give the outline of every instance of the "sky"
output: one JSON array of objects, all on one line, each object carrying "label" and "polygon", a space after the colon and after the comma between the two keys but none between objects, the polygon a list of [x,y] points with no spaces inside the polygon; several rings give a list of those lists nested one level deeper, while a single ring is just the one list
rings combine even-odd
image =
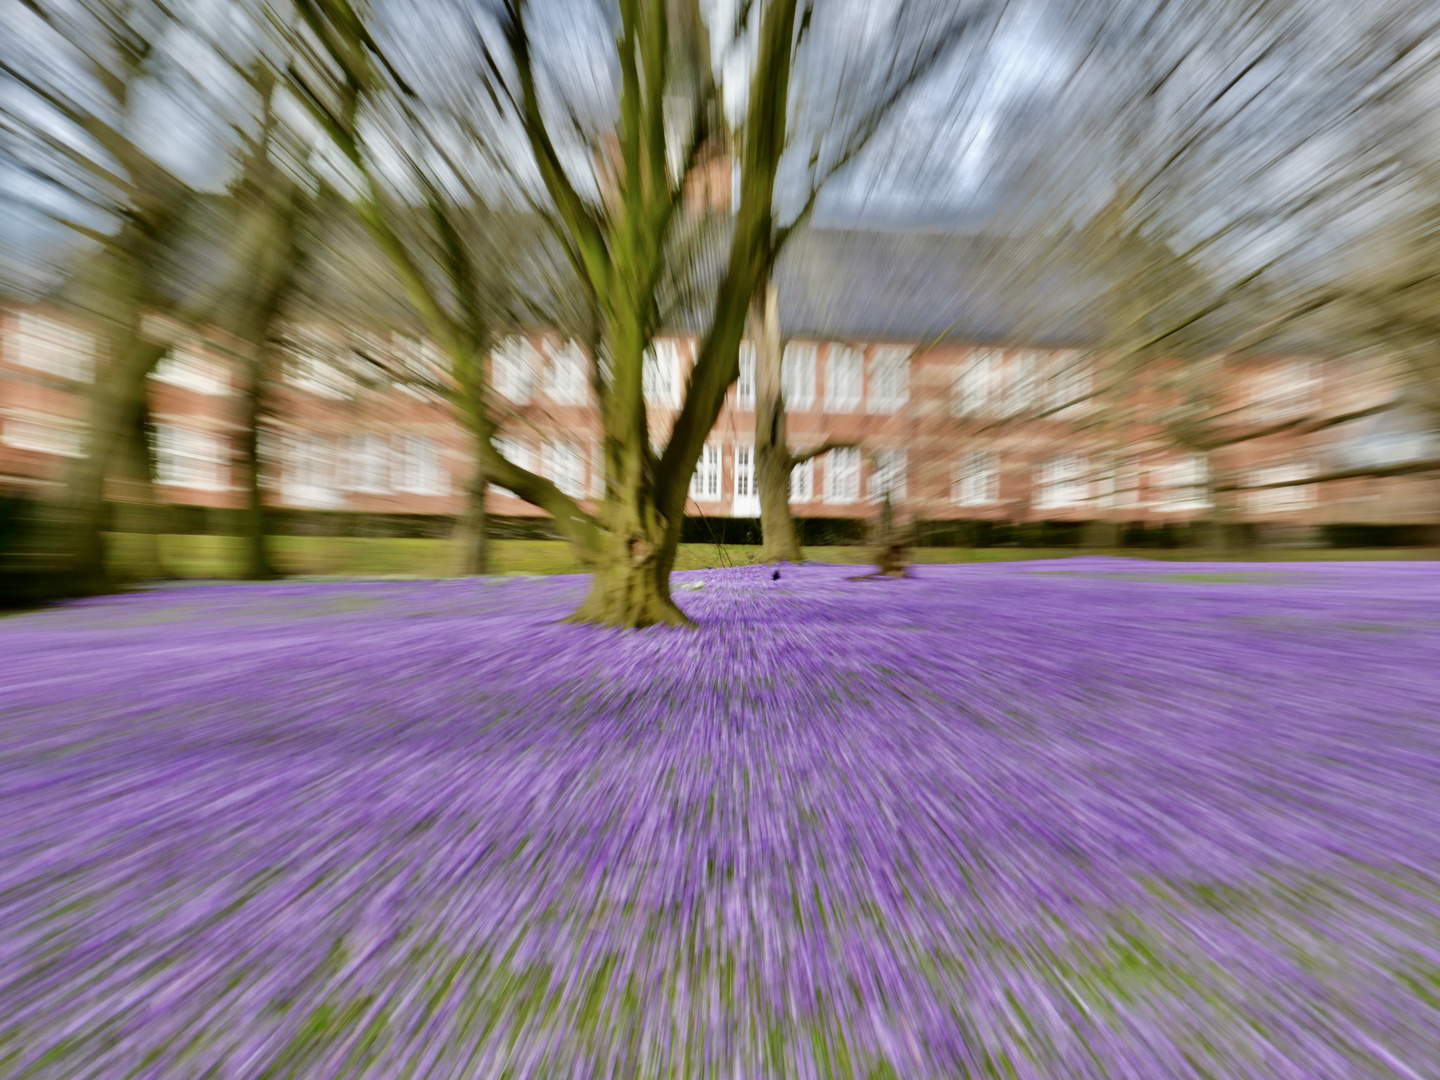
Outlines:
[{"label": "sky", "polygon": [[[1168,195],[1177,236],[1215,238],[1206,248],[1236,273],[1279,257],[1333,258],[1410,196],[1394,176],[1357,195],[1356,177],[1380,176],[1401,157],[1440,161],[1436,67],[1440,5],[1414,0],[1360,6],[1326,0],[911,0],[900,32],[905,41],[926,40],[946,18],[973,12],[971,28],[901,102],[861,156],[828,183],[814,219],[821,226],[978,232],[1027,213],[1061,217],[1104,200],[1121,180]],[[246,41],[235,3],[195,0],[183,8],[191,30],[171,27],[159,43],[161,79],[141,88],[130,129],[153,156],[200,190],[220,190],[230,176],[233,124],[244,116],[244,85],[213,53],[201,35]],[[779,181],[781,217],[804,197],[810,150],[838,145],[846,95],[873,89],[891,53],[890,22],[903,0],[819,0],[807,45],[799,54],[794,89],[793,147]],[[604,10],[588,0],[535,0],[533,29],[551,103],[587,101],[598,123],[612,100],[613,65]],[[36,208],[61,206],[53,188],[17,169],[12,153],[0,154],[0,256],[7,277],[25,279],[70,235]],[[433,1],[390,0],[388,30],[430,70],[454,78],[469,59],[466,20]],[[12,30],[0,55],[29,73],[64,82],[76,79],[73,52],[15,0],[0,0],[0,22]],[[754,36],[727,42],[736,0],[706,0],[715,63],[732,121],[742,116]],[[1194,136],[1183,182],[1153,183],[1136,163],[1165,159],[1165,143]],[[23,125],[43,113],[15,82],[0,75],[0,111]],[[1141,93],[1156,70],[1169,72],[1159,93]],[[1272,212],[1310,199],[1302,212]],[[474,22],[492,35],[495,23],[481,16]],[[1331,197],[1314,197],[1327,182],[1336,188]]]}]

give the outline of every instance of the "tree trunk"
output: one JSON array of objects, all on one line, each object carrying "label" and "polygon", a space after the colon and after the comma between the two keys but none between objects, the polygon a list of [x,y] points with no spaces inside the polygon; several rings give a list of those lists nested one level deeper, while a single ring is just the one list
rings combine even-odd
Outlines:
[{"label": "tree trunk", "polygon": [[[155,465],[147,405],[143,401],[138,412],[123,423],[117,455],[118,502],[129,512],[119,521],[109,523],[114,532],[126,531],[131,535],[132,560],[127,577],[140,581],[162,580],[171,576],[166,568],[161,548],[161,536],[172,531],[170,507],[158,498],[154,483]],[[107,572],[114,578],[115,573],[107,558]]]},{"label": "tree trunk", "polygon": [[487,531],[487,517],[484,505],[488,484],[477,463],[476,475],[467,487],[467,503],[465,512],[456,529],[457,558],[460,576],[479,576],[489,572],[490,555]]},{"label": "tree trunk", "polygon": [[788,447],[782,373],[783,356],[778,313],[778,292],[773,282],[767,282],[752,305],[749,319],[750,335],[756,350],[756,389],[755,434],[756,475],[761,512],[762,542],[761,560],[765,562],[798,562],[802,557],[797,533],[789,505],[791,471],[794,465]]},{"label": "tree trunk", "polygon": [[85,455],[74,463],[64,495],[56,511],[54,542],[61,553],[59,591],[69,595],[86,595],[108,591],[112,584],[107,565],[104,533],[107,522],[106,481],[111,465],[124,450],[127,425],[142,412],[148,374],[165,351],[165,346],[143,340],[133,324],[127,330],[111,356],[97,358],[97,371],[89,406],[89,428]]},{"label": "tree trunk", "polygon": [[246,485],[246,504],[242,513],[242,532],[244,543],[244,578],[251,580],[273,580],[281,576],[271,560],[268,544],[269,523],[262,485],[262,463],[259,452],[259,434],[262,415],[267,344],[261,341],[248,366],[248,384],[244,393],[245,426],[242,438],[241,465]]},{"label": "tree trunk", "polygon": [[639,628],[658,624],[684,626],[692,623],[671,598],[669,579],[678,547],[679,527],[666,527],[647,490],[639,492],[639,498],[622,499],[610,489],[601,516],[603,526],[601,548],[592,573],[591,591],[580,607],[573,613],[570,620],[622,627]]}]

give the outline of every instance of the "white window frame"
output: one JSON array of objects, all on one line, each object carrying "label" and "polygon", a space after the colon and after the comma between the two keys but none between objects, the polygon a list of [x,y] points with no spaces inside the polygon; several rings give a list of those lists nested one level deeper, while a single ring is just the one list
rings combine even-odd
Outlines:
[{"label": "white window frame", "polygon": [[805,461],[793,466],[789,478],[789,500],[793,503],[804,503],[813,501],[815,497],[814,474],[814,458],[810,458]]},{"label": "white window frame", "polygon": [[645,404],[652,408],[678,408],[679,402],[680,355],[678,341],[667,339],[654,339],[644,355],[642,371],[642,385]]},{"label": "white window frame", "polygon": [[350,437],[345,465],[347,490],[364,494],[389,494],[391,466],[390,457],[390,440],[385,436],[372,433],[361,433]]},{"label": "white window frame", "polygon": [[301,330],[293,333],[289,339],[284,366],[285,381],[298,388],[314,395],[334,400],[344,399],[355,384],[342,369],[337,359],[338,347],[331,341],[312,331]]},{"label": "white window frame", "polygon": [[408,433],[401,433],[392,437],[392,484],[396,492],[408,494],[432,494],[428,487],[427,444],[433,442],[424,436]]},{"label": "white window frame", "polygon": [[760,514],[755,448],[752,444],[736,444],[733,455],[734,468],[732,492],[732,517],[754,517]]},{"label": "white window frame", "polygon": [[875,462],[867,486],[867,498],[873,502],[881,502],[888,491],[892,503],[906,499],[907,481],[907,452],[905,448],[888,448],[874,451]]},{"label": "white window frame", "polygon": [[1086,454],[1076,452],[1065,452],[1048,457],[1042,462],[1037,472],[1033,504],[1036,509],[1072,509],[1086,504],[1089,500],[1090,479]]},{"label": "white window frame", "polygon": [[586,359],[578,344],[574,341],[550,342],[547,346],[546,394],[552,403],[563,405],[584,405],[589,403],[589,390],[586,374]]},{"label": "white window frame", "polygon": [[867,411],[876,414],[888,414],[900,411],[908,403],[911,350],[900,347],[881,347],[874,350],[869,365],[870,392],[867,402]]},{"label": "white window frame", "polygon": [[0,440],[12,448],[64,457],[79,458],[85,455],[83,428],[73,421],[30,410],[11,410],[4,416]]},{"label": "white window frame", "polygon": [[589,489],[591,497],[597,499],[603,498],[605,491],[605,454],[603,440],[598,439],[593,442],[591,458],[590,483]]},{"label": "white window frame", "polygon": [[526,405],[530,403],[539,365],[539,354],[531,342],[523,336],[513,335],[503,340],[491,353],[491,384],[494,391],[516,405]]},{"label": "white window frame", "polygon": [[717,443],[706,443],[703,447],[689,487],[689,497],[696,502],[719,502],[722,496],[723,486],[722,464],[723,458],[721,445]]},{"label": "white window frame", "polygon": [[996,392],[1002,361],[1002,354],[992,349],[972,350],[961,366],[955,377],[952,388],[952,415],[960,417],[989,415],[998,396]]},{"label": "white window frame", "polygon": [[958,465],[952,492],[953,501],[962,506],[987,506],[999,503],[999,453],[992,450],[974,450],[963,455]]},{"label": "white window frame", "polygon": [[857,446],[830,450],[826,456],[824,472],[825,502],[846,505],[861,502],[860,480],[861,476],[861,451]]},{"label": "white window frame", "polygon": [[786,345],[782,360],[782,390],[787,410],[802,412],[814,408],[816,383],[817,347],[813,343],[791,342]]},{"label": "white window frame", "polygon": [[567,496],[577,499],[584,496],[584,462],[578,448],[572,441],[563,439],[546,439],[542,445],[542,474],[554,483]]},{"label": "white window frame", "polygon": [[4,357],[8,363],[74,382],[93,382],[98,341],[93,334],[62,321],[36,311],[15,311],[6,321],[4,340]]},{"label": "white window frame", "polygon": [[[1300,512],[1315,507],[1318,501],[1315,484],[1299,484],[1293,487],[1267,488],[1247,491],[1245,502],[1249,512],[1259,514],[1279,514]],[[1315,474],[1314,466],[1305,462],[1291,462],[1259,468],[1252,473],[1249,480],[1249,484],[1266,484],[1307,479]]]},{"label": "white window frame", "polygon": [[1314,410],[1319,387],[1316,362],[1298,358],[1272,365],[1257,374],[1252,385],[1252,414],[1256,420],[1274,422],[1304,417]]},{"label": "white window frame", "polygon": [[158,382],[174,386],[207,396],[227,396],[231,389],[229,373],[224,365],[202,353],[191,344],[180,344],[172,348],[153,370],[151,378]]},{"label": "white window frame", "polygon": [[757,355],[755,345],[749,341],[742,341],[739,348],[738,361],[738,373],[735,396],[735,407],[737,411],[754,411],[756,398],[756,371]]},{"label": "white window frame", "polygon": [[1007,362],[1004,395],[1004,414],[1013,418],[1034,409],[1041,396],[1041,379],[1043,368],[1043,355],[1033,351],[1026,350],[1013,353]]},{"label": "white window frame", "polygon": [[[495,448],[505,460],[527,471],[535,472],[535,450],[527,439],[516,435],[497,435],[494,440]],[[508,497],[519,498],[515,493],[500,485],[491,483],[491,487],[500,494]]]},{"label": "white window frame", "polygon": [[1091,366],[1080,351],[1064,351],[1052,357],[1050,366],[1049,393],[1049,408],[1063,413],[1080,408],[1079,401],[1091,393],[1093,381]]},{"label": "white window frame", "polygon": [[863,350],[832,342],[828,347],[825,378],[826,382],[825,411],[845,413],[857,411],[864,402],[864,375]]},{"label": "white window frame", "polygon": [[155,440],[157,483],[164,486],[206,491],[223,491],[229,488],[229,464],[226,441],[215,433],[168,422],[155,424]]},{"label": "white window frame", "polygon": [[1156,482],[1153,486],[1158,496],[1150,501],[1152,508],[1159,512],[1168,513],[1190,512],[1208,509],[1211,505],[1208,495],[1208,463],[1203,455],[1191,454],[1170,458],[1153,467],[1151,473]]}]

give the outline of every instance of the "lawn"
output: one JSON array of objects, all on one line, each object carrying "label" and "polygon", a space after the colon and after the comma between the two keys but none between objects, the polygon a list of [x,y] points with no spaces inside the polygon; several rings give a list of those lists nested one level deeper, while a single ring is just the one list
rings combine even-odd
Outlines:
[{"label": "lawn", "polygon": [[[311,537],[279,536],[271,539],[274,558],[285,573],[302,576],[429,578],[451,576],[459,562],[450,540],[359,537]],[[242,563],[240,538],[227,536],[169,535],[160,538],[167,571],[180,578],[227,579],[238,577]],[[494,573],[544,575],[580,572],[581,568],[568,545],[560,541],[526,540],[493,540]],[[911,553],[915,563],[932,564],[1031,560],[1095,554],[1081,549],[994,548],[917,548]],[[1362,550],[1292,549],[1252,553],[1246,559],[1265,558],[1270,561],[1313,560],[1402,560],[1437,557],[1437,551],[1391,548]],[[676,566],[682,570],[751,565],[759,560],[760,547],[744,545],[682,544]],[[806,548],[806,558],[826,563],[865,564],[871,557],[871,550],[861,545]],[[118,534],[110,536],[111,564],[123,574],[135,565],[136,535]],[[1181,550],[1128,551],[1119,554],[1171,561],[1194,559],[1194,553]]]},{"label": "lawn", "polygon": [[850,567],[731,568],[680,573],[677,594],[699,629],[619,633],[560,622],[586,587],[581,577],[187,585],[73,603],[0,621],[0,1075],[10,1077],[280,1077],[1175,1078],[1434,1078],[1440,1045],[1440,568],[1428,562],[1191,564],[1075,557],[1064,561],[920,566],[911,580],[855,582]]}]

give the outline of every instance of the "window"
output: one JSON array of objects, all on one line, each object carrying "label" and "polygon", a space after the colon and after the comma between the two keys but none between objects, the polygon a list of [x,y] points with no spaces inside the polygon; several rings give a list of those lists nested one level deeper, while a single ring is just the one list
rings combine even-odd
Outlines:
[{"label": "window", "polygon": [[289,343],[284,369],[286,381],[298,388],[319,396],[334,399],[344,398],[354,384],[337,363],[337,351],[333,345],[316,334],[302,331],[295,334]]},{"label": "window", "polygon": [[792,467],[789,479],[789,498],[791,502],[810,502],[814,497],[814,459],[812,458]]},{"label": "window", "polygon": [[978,416],[987,414],[994,405],[1000,368],[1000,354],[993,350],[977,350],[963,363],[953,385],[952,412],[954,416]]},{"label": "window", "polygon": [[434,439],[421,435],[402,435],[396,437],[394,443],[395,464],[394,476],[396,489],[402,492],[424,495],[441,495],[445,493],[444,475],[440,459],[439,449]]},{"label": "window", "polygon": [[1302,360],[1284,363],[1260,372],[1253,382],[1254,391],[1252,403],[1254,418],[1263,421],[1281,421],[1304,416],[1314,409],[1319,385],[1314,364]]},{"label": "window", "polygon": [[1153,469],[1152,474],[1157,490],[1157,497],[1154,501],[1155,509],[1164,512],[1195,511],[1207,508],[1210,504],[1207,491],[1208,467],[1205,458],[1199,455],[1188,455],[1159,465]]},{"label": "window", "polygon": [[585,405],[588,400],[585,356],[577,344],[573,342],[550,343],[547,349],[548,356],[546,394],[553,403],[565,405]]},{"label": "window", "polygon": [[388,438],[375,434],[363,434],[350,437],[345,463],[348,489],[361,493],[380,494],[389,493],[390,458]]},{"label": "window", "polygon": [[953,499],[961,505],[972,506],[987,505],[999,501],[999,468],[998,455],[990,451],[975,451],[965,455],[961,460],[953,488]]},{"label": "window", "polygon": [[[497,436],[494,440],[495,448],[505,460],[527,471],[534,471],[534,462],[531,447],[526,440],[513,436]],[[498,485],[492,485],[499,494],[511,497],[518,497],[508,489]]]},{"label": "window", "polygon": [[391,340],[391,352],[402,380],[408,376],[416,381],[445,382],[448,365],[443,355],[431,342],[395,334]]},{"label": "window", "polygon": [[703,448],[690,484],[690,498],[699,501],[719,501],[722,481],[721,472],[721,447],[717,444],[706,444]]},{"label": "window", "polygon": [[1007,415],[1015,416],[1032,410],[1037,403],[1038,390],[1039,358],[1033,352],[1020,352],[1011,357],[1008,365],[1005,409]]},{"label": "window", "polygon": [[[1296,486],[1265,488],[1246,492],[1246,505],[1253,513],[1287,513],[1310,508],[1316,504],[1315,484],[1297,484]],[[1306,464],[1292,463],[1259,469],[1251,477],[1249,482],[1253,485],[1291,483],[1305,479],[1314,474],[1312,468]]]},{"label": "window", "polygon": [[756,390],[756,347],[750,342],[742,342],[739,351],[739,372],[736,385],[735,408],[740,411],[751,411],[755,408]]},{"label": "window", "polygon": [[495,391],[513,403],[521,405],[529,403],[537,368],[537,352],[528,340],[518,336],[505,339],[492,355],[492,384]]},{"label": "window", "polygon": [[905,405],[908,400],[909,353],[906,349],[886,348],[876,350],[871,363],[871,393],[869,401],[869,411],[873,413],[888,413],[897,411]]},{"label": "window", "polygon": [[808,411],[813,407],[815,399],[816,369],[816,345],[792,343],[785,347],[782,363],[782,389],[787,409],[799,411]]},{"label": "window", "polygon": [[3,427],[3,442],[13,448],[67,457],[84,457],[82,431],[69,421],[41,414],[28,412],[18,412],[5,417]]},{"label": "window", "polygon": [[69,380],[88,381],[93,378],[96,349],[95,336],[56,320],[33,312],[18,312],[11,317],[4,342],[5,359],[10,363]]},{"label": "window", "polygon": [[596,498],[603,498],[605,491],[605,459],[604,446],[602,440],[596,440],[592,448],[591,487],[591,497]]},{"label": "window", "polygon": [[1134,457],[1127,457],[1114,462],[1112,466],[1111,497],[1111,505],[1118,508],[1130,508],[1142,505],[1140,486],[1141,472],[1139,460]]},{"label": "window", "polygon": [[573,498],[581,498],[584,492],[583,458],[575,444],[567,440],[547,440],[542,447],[542,464],[544,475],[549,479],[565,494]]},{"label": "window", "polygon": [[160,484],[204,490],[223,490],[227,487],[228,471],[224,442],[214,434],[169,424],[158,424],[156,428],[156,446],[157,478]]},{"label": "window", "polygon": [[1091,373],[1090,366],[1081,353],[1072,351],[1058,354],[1053,358],[1050,383],[1049,408],[1059,410],[1089,395],[1091,391]]},{"label": "window", "polygon": [[315,508],[337,508],[341,499],[335,489],[334,448],[330,437],[303,433],[287,435],[283,443],[282,491],[284,501],[292,505]]},{"label": "window", "polygon": [[860,490],[860,448],[841,448],[829,452],[826,459],[825,476],[825,497],[827,502],[842,503],[859,502]]},{"label": "window", "polygon": [[659,408],[673,408],[678,406],[679,354],[678,344],[672,340],[656,340],[645,354],[643,363],[642,376],[644,399],[648,406]]},{"label": "window", "polygon": [[826,376],[826,410],[834,412],[853,412],[862,402],[862,356],[858,350],[833,343],[829,348]]},{"label": "window", "polygon": [[869,491],[869,499],[877,501],[881,500],[888,494],[892,501],[904,500],[906,490],[906,452],[903,448],[876,451],[876,466],[870,478]]},{"label": "window", "polygon": [[230,384],[228,373],[223,365],[206,357],[192,347],[178,345],[158,363],[151,377],[156,381],[183,388],[199,394],[221,397],[229,392]]},{"label": "window", "polygon": [[736,516],[754,516],[759,514],[759,502],[755,471],[755,457],[753,445],[737,445],[735,451],[734,497],[732,503],[732,514]]},{"label": "window", "polygon": [[1045,461],[1040,467],[1034,505],[1038,508],[1046,509],[1067,508],[1082,505],[1088,500],[1087,470],[1085,456],[1078,454],[1068,453],[1054,456]]}]

